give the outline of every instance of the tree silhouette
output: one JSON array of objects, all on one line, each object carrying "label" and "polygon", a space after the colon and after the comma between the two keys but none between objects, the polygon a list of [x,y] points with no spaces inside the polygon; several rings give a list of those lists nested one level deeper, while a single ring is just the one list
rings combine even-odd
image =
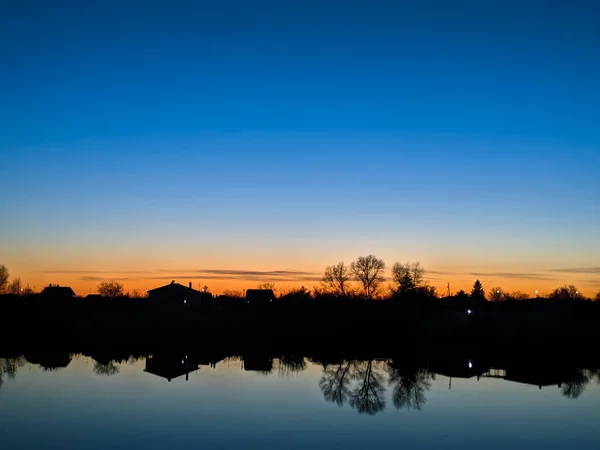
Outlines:
[{"label": "tree silhouette", "polygon": [[389,385],[393,386],[392,399],[394,405],[398,410],[403,408],[410,409],[421,410],[426,401],[426,393],[431,387],[431,381],[434,379],[435,375],[422,368],[408,368],[395,364],[395,362],[388,363]]},{"label": "tree silhouette", "polygon": [[577,399],[585,390],[586,386],[590,380],[586,373],[582,369],[577,369],[569,380],[563,384],[562,389],[562,393],[565,397],[573,399]]},{"label": "tree silhouette", "polygon": [[306,362],[304,356],[294,355],[283,355],[279,359],[278,370],[279,376],[287,376],[292,374],[296,374],[305,370],[306,368]]},{"label": "tree silhouette", "polygon": [[94,364],[93,371],[95,374],[103,376],[109,376],[114,375],[119,373],[120,369],[117,365],[115,365],[113,361],[106,363],[100,363],[96,361]]},{"label": "tree silhouette", "polygon": [[369,255],[358,257],[356,261],[352,262],[350,266],[351,273],[357,278],[362,285],[365,297],[370,300],[375,296],[379,287],[384,280],[383,273],[385,269],[385,262],[373,255]]},{"label": "tree silhouette", "polygon": [[324,369],[323,376],[319,382],[319,385],[326,401],[329,401],[336,404],[340,407],[347,401],[349,395],[352,376],[352,372],[351,368],[353,363],[347,361],[336,366],[328,367]]},{"label": "tree silhouette", "polygon": [[20,278],[15,278],[9,283],[8,284],[6,288],[6,292],[9,294],[19,295],[21,291],[21,282]]},{"label": "tree silhouette", "polygon": [[459,298],[468,298],[469,295],[463,290],[461,289],[456,293],[456,297]]},{"label": "tree silhouette", "polygon": [[385,402],[384,395],[385,389],[382,382],[382,375],[373,370],[373,360],[363,361],[357,364],[357,369],[354,374],[354,378],[358,380],[358,384],[349,392],[349,403],[351,407],[355,409],[360,413],[365,413],[369,415],[374,415],[385,409]]},{"label": "tree silhouette", "polygon": [[7,285],[9,277],[9,272],[5,265],[0,265],[0,293],[4,292],[5,289]]},{"label": "tree silhouette", "polygon": [[398,285],[398,293],[409,293],[414,291],[423,284],[424,271],[419,262],[410,263],[410,262],[405,263],[395,262],[392,268],[392,277]]},{"label": "tree silhouette", "polygon": [[506,297],[511,300],[526,300],[530,298],[530,296],[526,293],[524,293],[520,291],[513,291],[513,292],[507,295]]},{"label": "tree silhouette", "polygon": [[501,301],[505,299],[505,295],[501,287],[493,287],[488,293],[488,299],[491,301],[496,302]]},{"label": "tree silhouette", "polygon": [[99,293],[105,297],[110,298],[114,298],[119,297],[124,295],[124,286],[120,283],[116,281],[103,281],[98,285],[97,289]]},{"label": "tree silhouette", "polygon": [[275,292],[275,284],[271,282],[262,282],[264,283],[260,283],[257,285],[257,289],[262,290],[273,290],[271,291]]},{"label": "tree silhouette", "polygon": [[346,296],[348,295],[349,284],[351,279],[351,272],[349,267],[343,262],[340,262],[335,265],[327,266],[325,270],[324,275],[321,281],[327,292],[331,293],[335,295]]},{"label": "tree silhouette", "polygon": [[581,297],[581,295],[576,287],[572,285],[564,286],[556,289],[550,293],[548,297],[552,299],[565,300],[573,300]]},{"label": "tree silhouette", "polygon": [[473,288],[471,292],[471,298],[478,300],[485,300],[485,292],[481,283],[479,280],[476,280],[473,286]]},{"label": "tree silhouette", "polygon": [[600,303],[600,290],[599,290],[596,295],[595,297],[595,301],[599,301]]}]

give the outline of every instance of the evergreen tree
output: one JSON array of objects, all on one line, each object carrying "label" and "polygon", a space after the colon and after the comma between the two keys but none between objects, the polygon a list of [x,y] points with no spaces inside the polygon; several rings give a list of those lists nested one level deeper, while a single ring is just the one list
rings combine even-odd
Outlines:
[{"label": "evergreen tree", "polygon": [[473,288],[471,292],[471,298],[478,300],[485,300],[485,292],[483,288],[482,283],[478,280],[476,280],[473,286]]}]

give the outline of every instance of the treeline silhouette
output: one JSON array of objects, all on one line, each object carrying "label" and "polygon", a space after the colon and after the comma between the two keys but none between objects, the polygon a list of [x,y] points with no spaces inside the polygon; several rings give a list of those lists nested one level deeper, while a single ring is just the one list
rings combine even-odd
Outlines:
[{"label": "treeline silhouette", "polygon": [[346,405],[363,414],[374,415],[388,407],[386,392],[390,393],[393,408],[419,411],[426,407],[428,394],[437,376],[447,377],[447,387],[452,388],[452,379],[470,379],[493,378],[536,386],[540,389],[552,386],[559,388],[565,397],[575,399],[581,396],[588,384],[594,380],[600,383],[600,358],[597,353],[565,346],[545,351],[535,351],[527,345],[509,348],[475,343],[450,346],[444,343],[416,342],[409,346],[383,346],[383,350],[374,351],[349,345],[338,346],[336,351],[326,350],[315,344],[292,345],[288,342],[264,345],[254,342],[199,344],[164,342],[147,346],[117,345],[111,346],[83,345],[79,342],[67,342],[60,346],[21,346],[12,350],[0,349],[0,389],[5,379],[12,379],[28,363],[37,365],[45,371],[58,371],[68,367],[74,355],[83,355],[93,360],[92,371],[99,376],[113,376],[119,374],[121,365],[143,362],[145,372],[171,381],[202,369],[213,368],[220,364],[239,365],[239,369],[264,375],[293,376],[306,370],[309,363],[322,367],[318,385],[325,400],[341,407]]},{"label": "treeline silhouette", "polygon": [[[100,293],[83,298],[75,296],[70,288],[52,284],[39,293],[8,294],[0,296],[0,313],[8,319],[0,330],[0,338],[11,340],[32,338],[31,330],[39,330],[47,335],[92,338],[100,342],[104,337],[117,334],[126,341],[150,339],[170,334],[190,336],[218,336],[222,335],[276,337],[292,336],[301,339],[317,338],[323,341],[371,336],[380,341],[426,336],[435,338],[476,339],[580,339],[600,337],[600,303],[584,298],[574,286],[557,288],[550,296],[527,299],[522,295],[505,294],[498,286],[486,293],[481,282],[476,280],[470,293],[460,291],[455,295],[439,297],[436,290],[425,282],[425,272],[419,263],[395,263],[391,270],[393,283],[383,288],[385,263],[373,255],[367,255],[347,265],[342,262],[325,268],[321,285],[311,291],[303,287],[275,296],[273,284],[265,284],[241,294],[212,295],[206,285],[200,291],[173,282],[165,286],[149,291],[148,295],[125,295],[124,286],[117,282],[103,281],[98,288]],[[5,281],[7,285],[8,273],[4,267]]]}]

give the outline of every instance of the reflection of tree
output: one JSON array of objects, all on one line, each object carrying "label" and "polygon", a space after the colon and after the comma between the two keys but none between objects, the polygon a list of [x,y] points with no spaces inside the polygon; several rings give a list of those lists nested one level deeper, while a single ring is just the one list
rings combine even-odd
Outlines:
[{"label": "reflection of tree", "polygon": [[422,368],[410,367],[412,368],[401,367],[390,362],[388,366],[389,378],[389,384],[393,386],[392,399],[395,407],[398,409],[404,408],[409,409],[421,410],[426,401],[426,393],[431,387],[431,382],[435,375]]},{"label": "reflection of tree", "polygon": [[356,370],[353,377],[359,382],[349,393],[349,404],[360,413],[365,413],[369,415],[374,415],[385,408],[385,400],[383,396],[385,391],[382,381],[382,375],[374,370],[373,360],[359,362],[355,364]]},{"label": "reflection of tree", "polygon": [[108,376],[114,375],[119,373],[120,368],[111,361],[107,363],[103,363],[95,362],[94,365],[93,370],[97,375]]},{"label": "reflection of tree", "polygon": [[573,373],[572,377],[562,385],[562,394],[566,397],[574,399],[578,398],[584,391],[587,384],[590,380],[586,373],[581,369],[576,369]]},{"label": "reflection of tree", "polygon": [[281,376],[285,376],[298,373],[304,371],[306,368],[306,362],[304,357],[296,355],[284,355],[279,358],[278,371]]},{"label": "reflection of tree", "polygon": [[14,379],[19,368],[25,365],[26,361],[25,357],[19,356],[20,357],[6,358],[0,358],[0,387],[2,386],[4,379],[5,374],[9,379]]},{"label": "reflection of tree", "polygon": [[347,400],[349,391],[349,386],[351,379],[351,362],[345,362],[341,364],[329,366],[324,369],[324,374],[319,383],[319,385],[323,393],[325,400],[336,404],[341,407]]}]

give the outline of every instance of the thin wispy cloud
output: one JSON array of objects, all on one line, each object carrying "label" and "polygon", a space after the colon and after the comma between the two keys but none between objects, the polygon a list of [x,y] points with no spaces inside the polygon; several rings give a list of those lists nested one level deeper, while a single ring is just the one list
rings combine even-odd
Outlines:
[{"label": "thin wispy cloud", "polygon": [[600,267],[587,267],[585,268],[567,268],[553,269],[549,269],[550,272],[566,273],[587,274],[600,274]]},{"label": "thin wispy cloud", "polygon": [[50,274],[146,274],[152,272],[144,271],[122,271],[100,270],[47,270],[43,273]]},{"label": "thin wispy cloud", "polygon": [[489,277],[500,278],[523,279],[535,280],[548,281],[557,280],[558,278],[552,276],[534,273],[523,273],[501,272],[472,272],[468,274],[476,277]]},{"label": "thin wispy cloud", "polygon": [[132,279],[125,277],[118,278],[110,277],[88,276],[87,276],[83,276],[78,278],[78,280],[83,281],[127,281]]}]

